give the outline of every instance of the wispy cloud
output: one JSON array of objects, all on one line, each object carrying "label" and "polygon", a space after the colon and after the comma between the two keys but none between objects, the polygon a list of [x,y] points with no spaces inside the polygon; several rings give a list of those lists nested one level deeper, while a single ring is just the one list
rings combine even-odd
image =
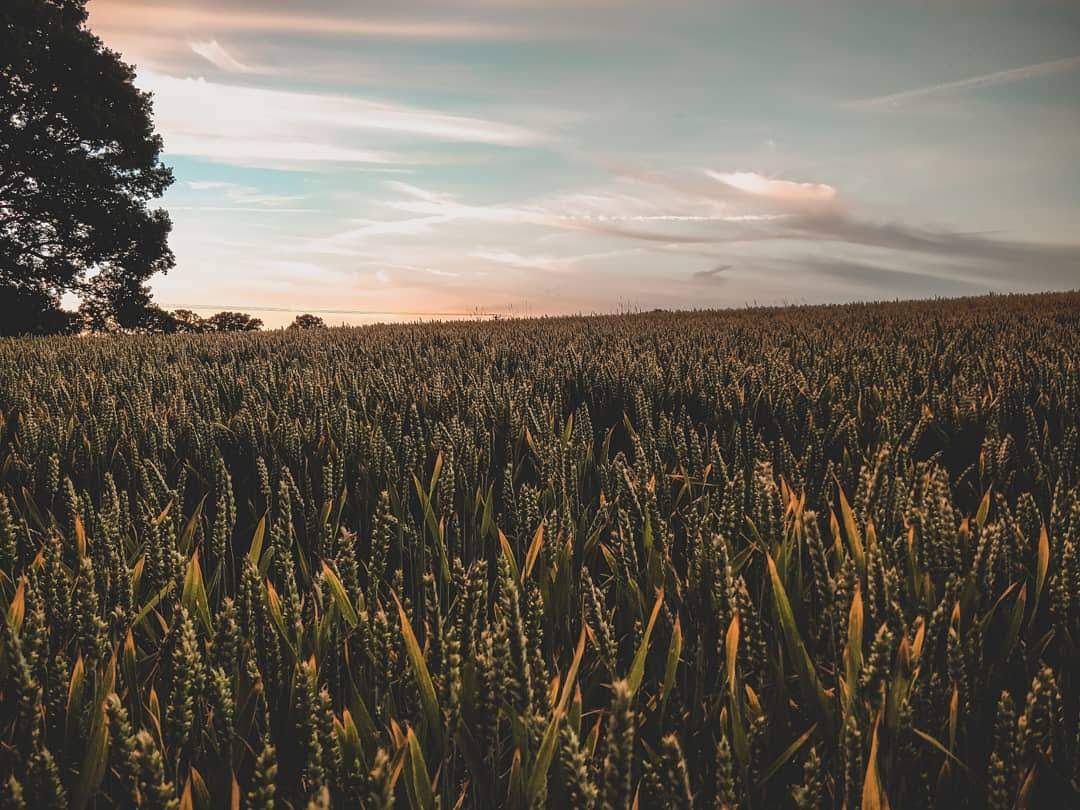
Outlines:
[{"label": "wispy cloud", "polygon": [[[421,189],[416,189],[418,193],[405,200],[386,201],[385,205],[393,209],[442,219],[446,222],[463,220],[511,225],[523,225],[604,235],[616,238],[661,244],[678,243],[690,244],[723,241],[712,234],[642,228],[637,225],[643,221],[658,226],[676,227],[705,222],[725,223],[725,218],[683,214],[656,215],[652,218],[636,215],[615,213],[608,215],[575,211],[563,202],[552,200],[530,204],[508,205],[471,205],[443,195],[434,195]],[[403,184],[394,184],[399,188],[414,188]]]},{"label": "wispy cloud", "polygon": [[466,40],[536,38],[539,32],[527,28],[495,22],[451,19],[401,18],[368,15],[364,16],[332,15],[313,13],[292,13],[260,7],[252,9],[170,4],[155,4],[150,14],[143,3],[109,0],[98,0],[92,6],[93,24],[113,29],[131,29],[137,25],[143,29],[153,28],[177,31],[239,31],[251,33],[281,33],[347,37],[434,40]]},{"label": "wispy cloud", "polygon": [[[759,242],[812,243],[831,243],[926,258],[946,258],[970,264],[976,274],[1015,273],[1018,266],[1056,286],[1080,273],[1080,244],[1030,242],[910,224],[901,221],[875,219],[843,202],[838,190],[829,184],[797,182],[779,178],[767,178],[755,172],[721,172],[706,170],[707,175],[722,182],[714,194],[718,204],[731,204],[730,190],[735,189],[742,200],[781,208],[785,214],[743,223],[719,222],[710,227],[663,234],[670,248],[679,245],[714,245],[731,247]],[[711,192],[692,181],[650,172],[635,172],[634,177],[663,189],[668,205],[678,205],[678,194],[684,194],[684,206]],[[627,232],[624,236],[658,242],[658,234]],[[724,179],[739,178],[735,184]]]},{"label": "wispy cloud", "polygon": [[511,250],[490,248],[469,252],[469,257],[510,267],[529,270],[537,270],[549,273],[567,273],[578,269],[582,264],[625,257],[636,251],[623,249],[574,255],[522,254]]},{"label": "wispy cloud", "polygon": [[416,185],[394,180],[388,180],[383,184],[387,188],[399,192],[411,198],[434,204],[444,204],[449,205],[454,202],[454,197],[449,194],[437,192],[421,188]]},{"label": "wispy cloud", "polygon": [[168,210],[175,212],[187,211],[230,213],[286,214],[310,214],[323,213],[323,209],[315,208],[268,208],[257,206],[230,205],[226,206],[216,205],[201,205],[197,206],[181,205],[171,205]]},{"label": "wispy cloud", "polygon": [[851,102],[849,106],[866,109],[896,108],[911,102],[945,95],[960,91],[974,89],[1019,81],[1045,75],[1055,74],[1080,68],[1080,56],[1069,57],[980,75],[972,77],[875,97],[867,98]]},{"label": "wispy cloud", "polygon": [[998,279],[980,279],[972,276],[971,270],[947,265],[936,265],[929,269],[905,268],[867,259],[855,260],[839,257],[803,256],[785,263],[784,273],[809,273],[833,279],[862,291],[871,290],[880,296],[887,293],[903,294],[916,283],[939,294],[967,295],[983,293],[997,286]]},{"label": "wispy cloud", "polygon": [[732,268],[732,264],[725,264],[709,269],[696,271],[691,274],[691,278],[696,281],[714,283],[725,281],[724,273]]},{"label": "wispy cloud", "polygon": [[200,56],[224,72],[248,74],[265,73],[271,72],[268,68],[258,67],[241,62],[229,53],[217,40],[213,39],[208,41],[197,41],[189,42],[190,50]]},{"label": "wispy cloud", "polygon": [[218,190],[228,188],[235,185],[224,181],[189,181],[184,184],[189,188],[196,191],[201,191]]},{"label": "wispy cloud", "polygon": [[705,174],[718,181],[749,195],[784,202],[807,203],[830,202],[836,198],[836,189],[828,184],[800,182],[767,177],[752,171],[718,172],[709,170]]},{"label": "wispy cloud", "polygon": [[531,130],[500,122],[348,96],[336,96],[254,88],[190,78],[177,78],[143,70],[138,77],[139,86],[154,93],[155,118],[164,138],[167,152],[250,166],[282,166],[328,162],[383,164],[418,162],[396,151],[357,146],[357,142],[370,143],[379,132],[394,137],[394,145],[403,147],[405,137],[438,142],[468,142],[502,146],[519,146],[540,142],[541,136]]},{"label": "wispy cloud", "polygon": [[433,226],[452,220],[448,215],[433,215],[395,220],[381,221],[365,220],[360,222],[359,226],[340,231],[328,237],[321,237],[310,239],[307,244],[307,249],[317,253],[344,255],[367,255],[370,251],[369,245],[374,241],[387,236],[395,237],[416,235],[430,232]]},{"label": "wispy cloud", "polygon": [[[193,191],[213,193],[215,199],[224,199],[235,205],[236,209],[278,211],[286,210],[293,211],[301,210],[308,211],[315,209],[282,208],[284,206],[305,199],[307,195],[299,194],[268,194],[254,187],[223,181],[188,181],[185,185]],[[202,210],[208,210],[204,206]],[[226,208],[221,210],[231,210]]]},{"label": "wispy cloud", "polygon": [[[737,214],[705,216],[687,212],[701,205],[697,188],[682,198],[672,192],[680,183],[653,175],[669,213],[651,215],[649,229],[622,220],[631,215],[609,208],[606,216],[590,213],[581,217],[565,213],[568,200],[604,200],[608,205],[619,196],[599,193],[576,195],[519,205],[479,206],[465,204],[452,197],[405,184],[394,184],[395,189],[407,194],[407,199],[387,202],[390,207],[451,221],[496,222],[602,235],[620,241],[643,243],[648,247],[671,252],[687,245],[696,255],[707,245],[713,257],[742,247],[773,243],[831,245],[921,262],[928,267],[947,260],[954,275],[961,267],[971,279],[998,278],[1016,273],[1021,266],[1029,278],[1054,287],[1074,279],[1080,271],[1080,244],[1034,243],[871,218],[838,203],[839,195],[832,185],[800,183],[751,173],[715,173],[719,177],[755,178],[738,192],[786,207],[784,215],[744,219]],[[726,265],[692,274],[697,281],[718,280]],[[523,267],[527,260],[505,251],[494,256],[489,252],[487,258],[511,259],[505,263]],[[624,197],[628,211],[640,210],[650,202]],[[727,190],[717,190],[717,205],[729,205]],[[547,269],[544,256],[527,262],[537,269]]]}]

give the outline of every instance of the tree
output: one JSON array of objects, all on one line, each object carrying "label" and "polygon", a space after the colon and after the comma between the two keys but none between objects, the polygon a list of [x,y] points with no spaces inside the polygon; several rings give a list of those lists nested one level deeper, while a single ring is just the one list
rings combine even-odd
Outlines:
[{"label": "tree", "polygon": [[258,331],[264,323],[259,319],[241,312],[223,311],[212,316],[204,321],[210,331],[226,332],[235,331]]},{"label": "tree", "polygon": [[[0,279],[0,335],[37,334],[76,334],[82,327],[82,320],[77,314],[59,308],[55,297],[47,292],[29,285],[6,285]],[[4,272],[0,266],[0,276]]]},{"label": "tree", "polygon": [[326,328],[325,321],[320,317],[309,314],[302,314],[297,316],[289,327],[289,329],[301,329]]},{"label": "tree", "polygon": [[183,333],[199,333],[207,331],[207,322],[193,311],[185,309],[180,309],[172,311],[171,315],[176,325],[176,331]]},{"label": "tree", "polygon": [[74,292],[85,302],[84,316],[94,325],[138,330],[158,316],[147,312],[151,302],[146,280],[173,267],[174,258],[166,243],[171,224],[166,211],[148,207],[172,182],[172,172],[159,161],[163,143],[153,130],[151,97],[134,86],[135,71],[86,28],[86,0],[4,0],[0,5],[0,333],[65,331],[75,327],[74,317],[60,308],[60,295]]},{"label": "tree", "polygon": [[151,302],[149,292],[144,285],[110,288],[107,295],[95,295],[87,297],[79,307],[79,316],[82,328],[97,332],[129,332],[172,333],[178,331],[179,327],[172,315]]}]

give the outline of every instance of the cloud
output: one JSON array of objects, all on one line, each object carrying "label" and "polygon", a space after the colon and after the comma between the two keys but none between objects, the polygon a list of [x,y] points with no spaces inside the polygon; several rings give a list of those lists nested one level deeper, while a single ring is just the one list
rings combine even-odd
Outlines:
[{"label": "cloud", "polygon": [[185,185],[191,190],[201,192],[220,192],[217,197],[223,197],[236,206],[232,209],[223,207],[214,209],[203,206],[199,210],[252,210],[275,212],[296,211],[309,212],[316,209],[281,208],[286,205],[307,198],[304,194],[267,194],[254,187],[221,181],[188,181]]},{"label": "cloud", "polygon": [[[737,199],[780,204],[786,209],[782,215],[743,215],[730,205],[730,185],[718,182],[713,213],[692,213],[710,205],[696,193],[679,195],[677,182],[656,183],[652,199],[646,183],[637,188],[638,196],[603,191],[542,198],[516,204],[470,205],[451,195],[392,180],[384,185],[403,196],[384,201],[385,207],[414,215],[392,222],[369,222],[316,242],[316,250],[377,259],[388,235],[427,232],[453,223],[448,239],[466,242],[473,237],[463,223],[499,224],[501,236],[518,244],[529,235],[521,226],[554,234],[582,233],[607,237],[616,243],[611,249],[564,256],[547,253],[529,253],[503,247],[455,248],[433,236],[426,242],[437,245],[444,259],[470,258],[543,274],[567,272],[604,258],[648,250],[688,259],[699,255],[717,259],[783,256],[810,245],[834,253],[858,253],[858,268],[900,266],[899,273],[912,268],[939,282],[935,289],[953,289],[962,280],[969,285],[993,283],[1000,286],[1023,270],[1022,284],[1046,287],[1074,286],[1080,267],[1080,245],[1036,243],[870,218],[832,199],[840,197],[833,186],[764,178],[767,182],[744,183],[760,194],[736,189]],[[689,273],[695,283],[720,283],[731,266],[727,263]],[[851,282],[855,270],[833,263],[833,276],[846,270]],[[882,275],[893,287],[904,278]],[[587,200],[587,212],[573,210]],[[919,281],[921,276],[909,273],[908,280]]]},{"label": "cloud", "polygon": [[993,292],[1046,290],[1046,285],[1019,283],[1008,275],[986,273],[984,267],[940,260],[912,263],[901,255],[869,254],[848,250],[838,255],[827,253],[795,254],[787,258],[773,257],[748,264],[758,279],[771,278],[789,286],[813,291],[810,297],[817,301],[872,300],[936,296],[960,296],[983,295]]},{"label": "cloud", "polygon": [[[739,184],[724,183],[714,194],[717,202],[731,204],[730,189],[737,189],[741,200],[781,207],[785,215],[744,222],[740,228],[734,217],[714,223],[712,229],[697,228],[687,231],[665,233],[622,231],[621,236],[649,241],[666,241],[666,249],[682,245],[728,245],[775,242],[796,243],[832,243],[908,255],[908,262],[946,258],[965,265],[974,278],[1015,278],[1020,267],[1025,274],[1024,281],[1051,287],[1073,286],[1080,270],[1080,244],[1032,242],[913,225],[899,221],[875,220],[852,210],[841,202],[839,192],[832,186],[766,178],[754,172],[705,172],[715,179],[740,177]],[[630,170],[635,178],[663,189],[668,205],[679,205],[678,195],[683,195],[683,208],[711,192],[692,181],[660,174]]]},{"label": "cloud", "polygon": [[324,213],[324,209],[314,208],[277,208],[269,209],[257,206],[239,206],[235,205],[225,206],[197,206],[171,205],[168,210],[175,212],[184,211],[247,213],[272,214]]},{"label": "cloud", "polygon": [[962,268],[936,265],[927,269],[893,267],[866,260],[855,260],[838,257],[805,256],[788,262],[788,272],[809,272],[836,279],[853,286],[875,291],[879,295],[887,291],[905,293],[916,283],[936,294],[968,295],[988,292],[989,286],[984,280],[970,278],[970,268],[966,274]]},{"label": "cloud", "polygon": [[625,257],[637,251],[624,249],[572,255],[522,254],[511,250],[490,248],[469,252],[470,257],[515,268],[541,271],[547,273],[563,273],[572,272],[584,263]]},{"label": "cloud", "polygon": [[1073,70],[1080,67],[1080,56],[1074,56],[1011,69],[998,71],[964,79],[850,102],[848,106],[865,109],[896,108],[913,101],[945,95],[959,91],[975,89],[1029,79],[1038,76],[1048,75]]},{"label": "cloud", "polygon": [[[458,221],[466,221],[538,227],[557,230],[588,233],[653,244],[657,250],[682,245],[711,244],[758,241],[776,238],[776,233],[760,226],[784,220],[792,214],[753,214],[723,213],[729,209],[723,198],[704,204],[677,195],[665,195],[657,200],[628,193],[603,192],[556,196],[516,205],[472,205],[459,201],[456,197],[396,181],[386,181],[386,187],[401,192],[407,198],[383,202],[386,207],[423,216],[403,222],[423,222],[430,225]],[[372,235],[366,227],[334,238],[361,237]],[[712,231],[688,228],[703,225],[716,226]],[[687,207],[701,209],[704,213],[689,213]],[[643,222],[653,227],[639,227]],[[644,214],[639,211],[657,212]]]},{"label": "cloud", "polygon": [[541,34],[539,30],[521,26],[471,20],[377,17],[373,16],[321,15],[317,13],[289,13],[260,7],[252,9],[228,9],[220,6],[176,5],[155,4],[150,14],[143,3],[107,0],[96,0],[91,7],[94,28],[118,30],[145,29],[152,27],[173,31],[233,31],[269,34],[273,33],[372,38],[436,40],[478,40],[535,38]]},{"label": "cloud", "polygon": [[285,168],[298,164],[310,168],[313,163],[344,163],[387,164],[417,162],[398,152],[356,145],[371,142],[380,135],[391,136],[399,148],[409,138],[440,142],[467,142],[503,146],[521,146],[540,142],[541,135],[523,128],[500,122],[348,96],[336,96],[246,87],[191,78],[177,78],[150,71],[139,72],[138,86],[153,93],[156,124],[164,136],[166,152],[249,166],[273,166]]},{"label": "cloud", "polygon": [[386,221],[362,221],[360,227],[347,229],[328,237],[309,239],[308,249],[320,253],[343,255],[367,255],[368,251],[361,249],[364,244],[380,237],[414,235],[429,232],[434,225],[450,221],[449,217],[437,215]]},{"label": "cloud", "polygon": [[660,214],[652,215],[614,214],[608,215],[583,213],[563,215],[563,218],[569,221],[580,221],[601,223],[606,222],[671,222],[675,223],[690,222],[700,223],[719,222],[737,223],[742,222],[761,222],[779,219],[784,215],[776,214],[706,215],[680,214]]},{"label": "cloud", "polygon": [[725,281],[724,274],[733,267],[729,264],[724,264],[710,269],[693,272],[690,277],[694,280],[713,283]]},{"label": "cloud", "polygon": [[384,183],[385,187],[402,193],[409,197],[431,203],[440,204],[452,204],[454,200],[453,196],[448,194],[431,191],[401,181],[389,180]]},{"label": "cloud", "polygon": [[189,188],[198,191],[225,189],[235,185],[231,183],[222,181],[188,181],[184,184]]},{"label": "cloud", "polygon": [[725,237],[718,233],[652,230],[621,226],[593,220],[564,217],[554,220],[554,225],[570,230],[577,230],[632,240],[657,243],[665,245],[684,244],[712,244],[727,241],[751,241],[753,235],[743,231],[737,238],[733,234]]},{"label": "cloud", "polygon": [[223,71],[228,72],[249,74],[270,72],[265,68],[259,68],[240,62],[229,53],[215,39],[207,41],[189,42],[189,46],[192,51]]},{"label": "cloud", "polygon": [[557,225],[558,218],[544,212],[530,209],[525,207],[488,205],[481,206],[462,203],[451,197],[441,196],[432,199],[421,197],[403,200],[388,201],[383,204],[392,209],[439,218],[444,221],[465,220],[504,224],[527,224],[552,226]]},{"label": "cloud", "polygon": [[836,189],[827,184],[798,182],[781,179],[773,179],[751,171],[740,171],[725,173],[708,170],[706,174],[717,181],[750,195],[785,202],[808,203],[830,202],[836,198]]},{"label": "cloud", "polygon": [[783,238],[813,241],[835,241],[859,246],[985,263],[980,265],[987,273],[1006,265],[1013,274],[1019,271],[1029,273],[1050,270],[1067,276],[1080,270],[1080,244],[1033,242],[995,238],[990,236],[908,225],[904,223],[863,219],[847,213],[839,213],[825,216],[809,215],[787,223],[782,231]]}]

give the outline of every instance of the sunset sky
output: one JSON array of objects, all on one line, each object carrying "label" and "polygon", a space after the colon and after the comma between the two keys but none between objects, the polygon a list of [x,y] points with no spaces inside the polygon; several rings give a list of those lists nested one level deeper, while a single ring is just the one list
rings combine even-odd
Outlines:
[{"label": "sunset sky", "polygon": [[448,313],[538,314],[911,297],[1080,287],[1080,4],[1073,2],[829,2],[825,0],[668,2],[474,0],[470,2],[91,0],[90,26],[137,68],[139,86],[154,93],[156,118],[177,181],[163,202],[173,217],[177,267],[152,285],[163,307],[247,308],[273,327],[291,320],[296,311],[324,311],[326,321],[358,323]]}]

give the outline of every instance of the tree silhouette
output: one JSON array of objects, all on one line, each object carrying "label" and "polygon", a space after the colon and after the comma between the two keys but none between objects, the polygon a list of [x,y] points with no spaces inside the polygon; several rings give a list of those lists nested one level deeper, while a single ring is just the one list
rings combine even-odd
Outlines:
[{"label": "tree silhouette", "polygon": [[262,320],[240,312],[224,311],[212,316],[204,321],[207,327],[211,331],[227,332],[232,331],[255,331],[261,328],[263,324]]},{"label": "tree silhouette", "polygon": [[61,294],[76,293],[85,303],[83,314],[91,326],[142,330],[159,315],[151,309],[147,279],[174,266],[174,258],[166,243],[171,224],[166,211],[147,207],[172,183],[172,172],[160,163],[162,141],[153,131],[151,96],[134,88],[134,70],[86,28],[86,0],[4,0],[0,5],[0,333],[71,331],[79,322],[59,307]]},{"label": "tree silhouette", "polygon": [[302,314],[297,316],[289,327],[289,329],[301,329],[326,328],[326,323],[322,318],[311,314]]},{"label": "tree silhouette", "polygon": [[88,296],[79,308],[79,321],[82,328],[97,332],[121,332],[128,331],[160,333],[171,333],[179,331],[180,326],[172,315],[151,302],[149,292],[144,285],[108,287],[108,293]]},{"label": "tree silhouette", "polygon": [[185,333],[198,333],[207,331],[208,327],[206,321],[193,311],[185,309],[179,309],[173,311],[171,315],[176,325],[175,331]]}]

